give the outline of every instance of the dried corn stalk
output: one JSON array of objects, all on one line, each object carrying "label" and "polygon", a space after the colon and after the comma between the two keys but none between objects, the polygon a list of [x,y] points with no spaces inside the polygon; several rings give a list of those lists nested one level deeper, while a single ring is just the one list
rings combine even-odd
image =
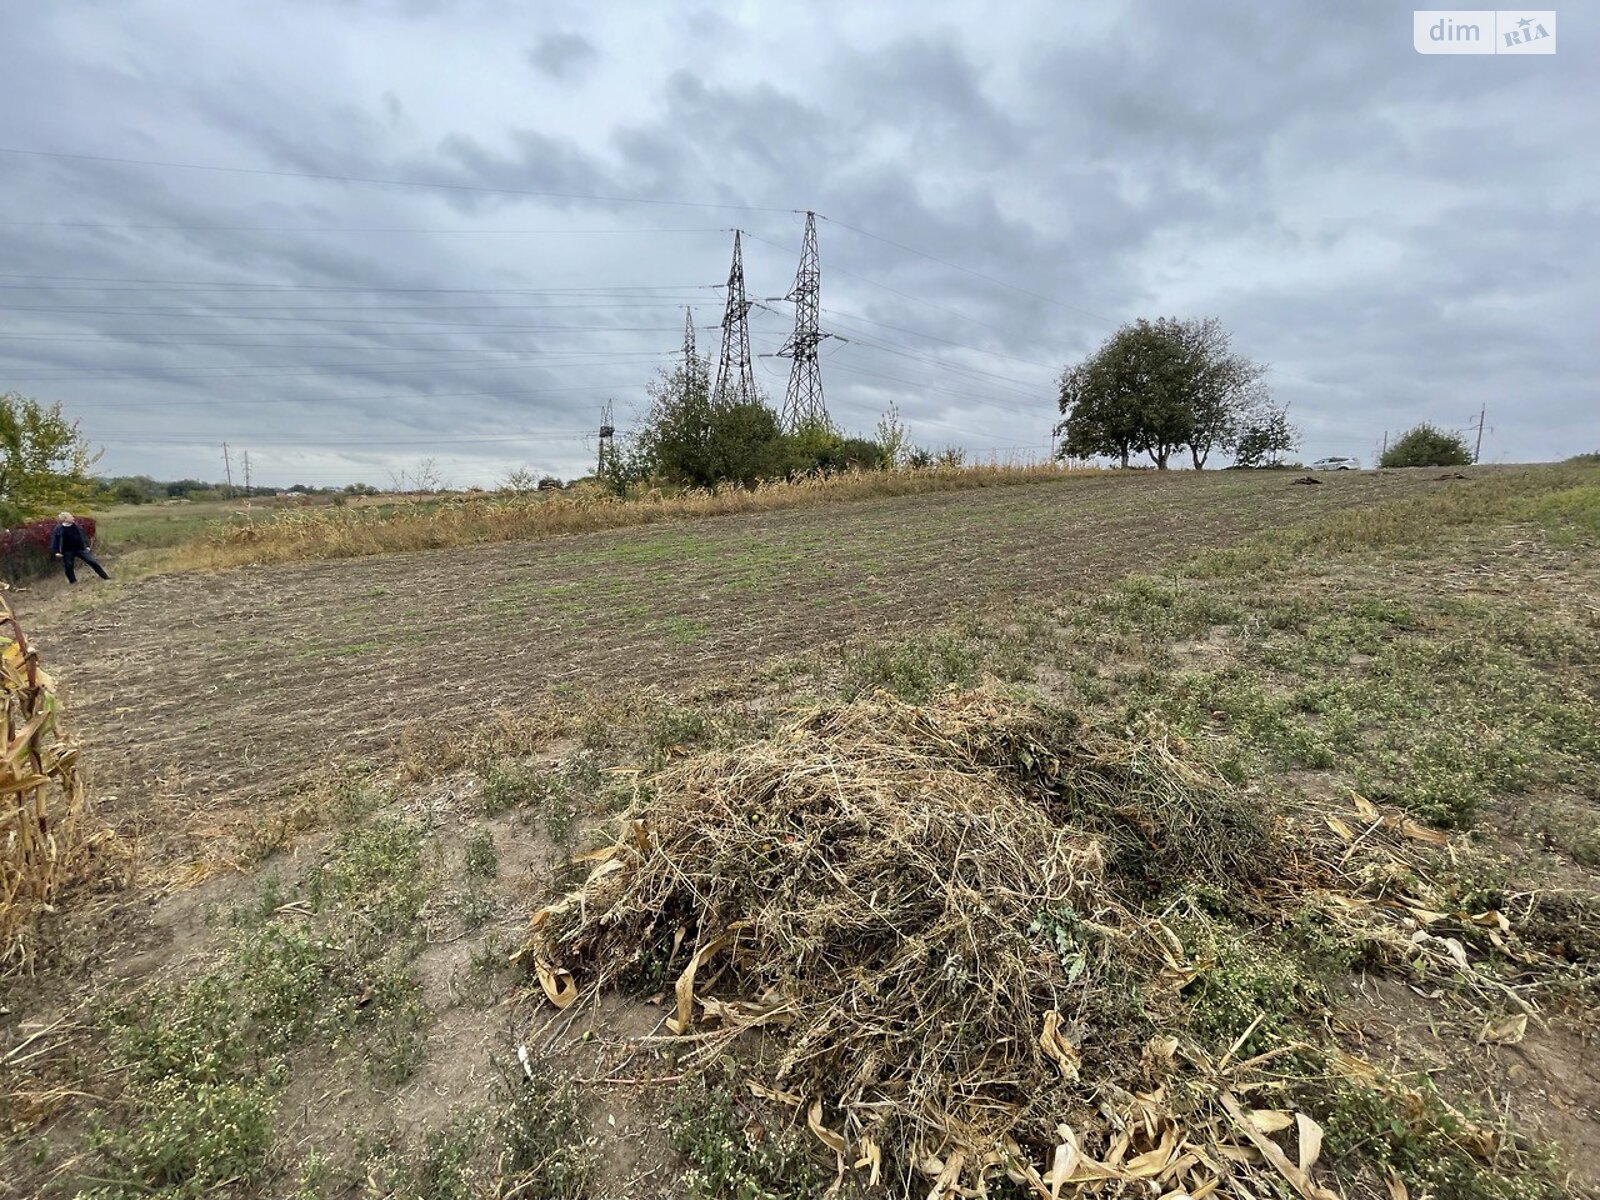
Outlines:
[{"label": "dried corn stalk", "polygon": [[5,737],[3,758],[0,762],[0,964],[26,964],[31,960],[34,934],[40,914],[50,911],[54,898],[75,867],[82,852],[83,789],[77,773],[77,748],[59,726],[60,705],[51,677],[39,666],[37,652],[31,649],[8,603],[0,596],[0,701],[4,706]]}]

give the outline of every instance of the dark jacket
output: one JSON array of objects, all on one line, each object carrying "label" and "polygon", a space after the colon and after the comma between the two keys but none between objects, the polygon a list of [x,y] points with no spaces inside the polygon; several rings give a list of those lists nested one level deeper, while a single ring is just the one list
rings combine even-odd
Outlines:
[{"label": "dark jacket", "polygon": [[51,554],[84,553],[90,549],[81,526],[75,523],[70,525],[58,523],[54,528],[51,539]]}]

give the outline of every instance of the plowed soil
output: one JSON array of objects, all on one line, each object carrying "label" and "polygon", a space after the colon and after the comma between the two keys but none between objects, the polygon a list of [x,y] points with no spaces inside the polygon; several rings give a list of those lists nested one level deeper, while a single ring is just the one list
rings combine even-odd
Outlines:
[{"label": "plowed soil", "polygon": [[1287,472],[1138,473],[707,519],[552,540],[136,580],[85,605],[81,584],[69,605],[20,597],[24,621],[65,690],[104,816],[126,830],[163,831],[161,855],[196,853],[195,840],[305,783],[307,772],[331,760],[384,755],[408,723],[469,727],[499,708],[526,702],[565,682],[669,686],[862,635],[921,629],[1014,598],[1059,598],[1308,516],[1444,486],[1427,473],[1325,475],[1321,486],[1296,486]]}]

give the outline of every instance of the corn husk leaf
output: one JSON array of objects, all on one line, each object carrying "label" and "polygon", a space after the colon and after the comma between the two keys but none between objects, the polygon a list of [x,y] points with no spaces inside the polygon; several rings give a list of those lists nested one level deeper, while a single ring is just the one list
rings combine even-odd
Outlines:
[{"label": "corn husk leaf", "polygon": [[551,1003],[561,1010],[567,1008],[577,999],[578,989],[571,972],[540,959],[535,961],[535,972],[542,989]]},{"label": "corn husk leaf", "polygon": [[1521,1042],[1526,1036],[1528,1024],[1528,1013],[1519,1012],[1503,1018],[1486,1023],[1479,1035],[1479,1041],[1484,1044],[1515,1045]]}]

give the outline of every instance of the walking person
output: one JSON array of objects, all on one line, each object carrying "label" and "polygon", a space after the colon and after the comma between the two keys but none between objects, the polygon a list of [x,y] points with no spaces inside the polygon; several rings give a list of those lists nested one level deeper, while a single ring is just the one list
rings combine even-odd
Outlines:
[{"label": "walking person", "polygon": [[52,533],[51,553],[62,561],[68,584],[75,584],[74,559],[80,559],[91,567],[103,579],[110,578],[102,566],[92,555],[88,540],[70,512],[64,511],[58,514],[58,522]]}]

